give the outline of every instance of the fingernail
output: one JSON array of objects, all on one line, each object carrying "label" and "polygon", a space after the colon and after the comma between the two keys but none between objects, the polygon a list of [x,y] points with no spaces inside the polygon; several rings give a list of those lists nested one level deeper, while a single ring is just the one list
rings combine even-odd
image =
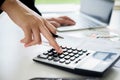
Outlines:
[{"label": "fingernail", "polygon": [[23,40],[20,40],[21,43],[24,43]]},{"label": "fingernail", "polygon": [[29,46],[25,44],[24,46],[27,47]]},{"label": "fingernail", "polygon": [[72,24],[77,24],[74,22],[72,22]]},{"label": "fingernail", "polygon": [[24,44],[25,47],[29,47],[31,45],[28,44]]},{"label": "fingernail", "polygon": [[63,52],[62,48],[61,47],[58,51],[59,54],[62,54]]}]

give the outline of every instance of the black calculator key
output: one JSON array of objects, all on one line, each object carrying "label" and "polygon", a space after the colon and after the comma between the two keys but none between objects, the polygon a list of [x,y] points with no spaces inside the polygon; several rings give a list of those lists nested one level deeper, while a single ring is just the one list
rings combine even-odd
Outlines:
[{"label": "black calculator key", "polygon": [[57,53],[53,53],[53,57],[58,57],[59,55]]},{"label": "black calculator key", "polygon": [[58,57],[54,57],[54,61],[56,62],[60,60],[60,58]]},{"label": "black calculator key", "polygon": [[64,56],[66,55],[63,54],[59,55],[59,58],[64,58]]},{"label": "black calculator key", "polygon": [[73,49],[71,50],[76,51],[78,49]]},{"label": "black calculator key", "polygon": [[67,50],[67,49],[63,49],[63,53],[68,51]]},{"label": "black calculator key", "polygon": [[81,51],[84,53],[85,53],[88,51],[86,50]]},{"label": "black calculator key", "polygon": [[71,49],[66,52],[71,53],[74,51]]},{"label": "black calculator key", "polygon": [[76,63],[77,63],[82,59],[80,59],[75,62]]},{"label": "black calculator key", "polygon": [[61,63],[64,63],[65,61],[64,57],[62,60],[61,58],[59,62]]},{"label": "black calculator key", "polygon": [[83,52],[78,52],[79,55],[83,55]]},{"label": "black calculator key", "polygon": [[53,55],[53,52],[51,52],[47,54],[50,56]]},{"label": "black calculator key", "polygon": [[76,54],[75,57],[77,58],[81,55],[78,54]]},{"label": "black calculator key", "polygon": [[48,56],[48,60],[53,60],[53,56]]},{"label": "black calculator key", "polygon": [[69,59],[72,61],[73,61],[77,58],[74,56]]},{"label": "black calculator key", "polygon": [[72,52],[75,54],[77,54],[79,52],[76,50]]},{"label": "black calculator key", "polygon": [[72,48],[71,47],[67,47],[67,50],[71,50]]},{"label": "black calculator key", "polygon": [[73,57],[75,54],[74,53],[70,53],[69,56]]},{"label": "black calculator key", "polygon": [[46,53],[43,53],[43,55],[48,55],[47,51]]},{"label": "black calculator key", "polygon": [[56,50],[52,48],[50,51],[51,52],[55,51]]},{"label": "black calculator key", "polygon": [[68,47],[65,47],[61,46],[62,49],[66,49]]},{"label": "black calculator key", "polygon": [[86,56],[87,56],[91,53],[87,53]]},{"label": "black calculator key", "polygon": [[66,60],[70,59],[70,56],[68,55],[64,57]]},{"label": "black calculator key", "polygon": [[65,52],[63,53],[65,56],[69,54],[68,52]]},{"label": "black calculator key", "polygon": [[82,52],[82,49],[78,50],[80,49],[76,50],[79,52]]},{"label": "black calculator key", "polygon": [[38,58],[47,59],[47,56],[45,55],[39,55],[37,56]]},{"label": "black calculator key", "polygon": [[67,52],[67,50],[63,50],[63,53]]},{"label": "black calculator key", "polygon": [[70,64],[71,61],[70,60],[66,60],[65,63],[66,64]]}]

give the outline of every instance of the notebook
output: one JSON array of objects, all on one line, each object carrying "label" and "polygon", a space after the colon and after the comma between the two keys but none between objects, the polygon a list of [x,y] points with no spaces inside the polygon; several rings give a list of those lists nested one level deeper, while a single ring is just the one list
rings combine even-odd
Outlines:
[{"label": "notebook", "polygon": [[[57,30],[60,31],[64,31],[77,30],[82,29],[95,28],[99,28],[108,26],[110,22],[113,9],[114,5],[114,0],[81,0],[80,3],[80,7],[81,5],[79,13],[66,13],[66,15],[70,17],[74,20],[76,21],[76,25],[68,27],[68,26],[58,28]],[[64,12],[63,16],[65,14]]]}]

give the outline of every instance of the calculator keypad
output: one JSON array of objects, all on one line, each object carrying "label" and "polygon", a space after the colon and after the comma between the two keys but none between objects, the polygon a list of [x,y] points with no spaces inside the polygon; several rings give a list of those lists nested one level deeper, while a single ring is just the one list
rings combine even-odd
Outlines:
[{"label": "calculator keypad", "polygon": [[36,56],[39,58],[45,59],[51,61],[62,63],[67,64],[74,63],[72,62],[77,63],[82,59],[83,59],[83,55],[84,57],[89,55],[90,53],[89,54],[87,50],[77,49],[70,48],[66,47],[62,47],[61,45],[61,47],[63,51],[63,53],[62,54],[58,54],[55,50],[54,48],[53,50],[53,48],[49,50],[41,55]]}]

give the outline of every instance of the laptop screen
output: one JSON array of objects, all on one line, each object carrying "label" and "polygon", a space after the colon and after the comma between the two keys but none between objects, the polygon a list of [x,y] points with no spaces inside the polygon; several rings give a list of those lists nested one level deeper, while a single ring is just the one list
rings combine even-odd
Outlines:
[{"label": "laptop screen", "polygon": [[101,21],[107,24],[109,24],[112,12],[114,4],[114,0],[82,0],[80,1],[81,3],[81,9],[80,10],[81,12],[93,17],[100,20]]}]

